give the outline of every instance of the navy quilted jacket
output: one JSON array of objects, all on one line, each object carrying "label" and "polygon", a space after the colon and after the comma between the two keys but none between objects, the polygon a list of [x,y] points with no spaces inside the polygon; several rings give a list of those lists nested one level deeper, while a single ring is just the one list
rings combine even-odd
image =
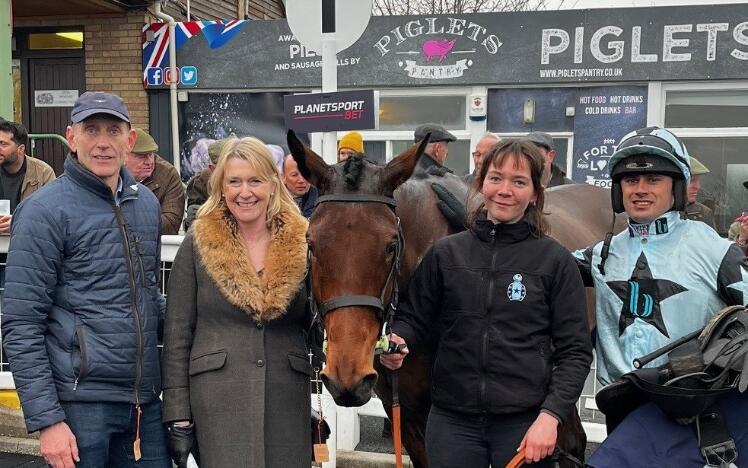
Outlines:
[{"label": "navy quilted jacket", "polygon": [[160,208],[156,197],[123,169],[121,173],[123,188],[118,207],[110,189],[98,178],[84,168],[72,157],[68,155],[63,175],[20,204],[13,219],[2,311],[3,343],[21,401],[28,432],[36,431],[66,418],[58,401],[89,401],[145,403],[157,398],[160,392],[159,352],[157,348],[163,301],[158,288],[160,240]]}]

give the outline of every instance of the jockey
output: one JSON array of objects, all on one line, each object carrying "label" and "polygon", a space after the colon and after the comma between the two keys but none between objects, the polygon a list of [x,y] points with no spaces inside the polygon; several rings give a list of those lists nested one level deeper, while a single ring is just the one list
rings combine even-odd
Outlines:
[{"label": "jockey", "polygon": [[[618,380],[624,374],[634,370],[633,360],[701,328],[726,305],[744,305],[748,296],[748,265],[741,249],[735,244],[722,238],[706,224],[681,218],[680,214],[687,202],[687,187],[691,176],[689,155],[683,144],[671,131],[651,126],[625,135],[609,161],[612,181],[612,202],[615,213],[625,212],[628,218],[628,229],[589,248],[574,253],[586,285],[595,287],[597,334],[596,346],[598,379],[606,385]],[[688,426],[681,426],[670,420],[651,403],[632,412],[608,437],[588,463],[593,467],[663,466],[704,467],[704,458],[700,457],[695,432]],[[748,418],[728,418],[727,425],[743,455],[741,463],[748,460]],[[748,410],[748,399],[730,394],[728,400],[739,407],[743,416]],[[665,356],[647,365],[655,368],[668,360]]]}]

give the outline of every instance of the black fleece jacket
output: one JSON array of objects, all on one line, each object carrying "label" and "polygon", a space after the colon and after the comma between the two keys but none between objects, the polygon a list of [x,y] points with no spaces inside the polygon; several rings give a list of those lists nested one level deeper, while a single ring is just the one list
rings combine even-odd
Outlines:
[{"label": "black fleece jacket", "polygon": [[433,369],[432,398],[434,405],[457,412],[505,414],[535,409],[547,410],[563,422],[571,412],[582,390],[592,358],[583,284],[573,257],[565,248],[549,237],[535,238],[525,220],[512,224],[495,224],[484,219],[476,222],[471,229],[439,240],[426,255],[415,273],[392,327],[394,332],[404,338],[411,349],[417,349],[428,333],[438,333],[439,341]]}]

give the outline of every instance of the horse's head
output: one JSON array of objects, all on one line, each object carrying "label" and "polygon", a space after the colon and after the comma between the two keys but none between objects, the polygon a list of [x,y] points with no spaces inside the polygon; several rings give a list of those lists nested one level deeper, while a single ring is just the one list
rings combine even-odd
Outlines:
[{"label": "horse's head", "polygon": [[327,358],[321,379],[339,406],[360,406],[368,401],[377,378],[373,365],[374,353],[397,281],[397,267],[402,246],[402,239],[392,197],[395,189],[410,177],[428,139],[410,148],[383,167],[372,163],[359,156],[355,156],[333,166],[327,165],[322,158],[300,142],[293,132],[289,130],[288,139],[289,147],[302,175],[319,190],[318,204],[310,221],[308,236],[313,304],[323,321],[327,337]]}]

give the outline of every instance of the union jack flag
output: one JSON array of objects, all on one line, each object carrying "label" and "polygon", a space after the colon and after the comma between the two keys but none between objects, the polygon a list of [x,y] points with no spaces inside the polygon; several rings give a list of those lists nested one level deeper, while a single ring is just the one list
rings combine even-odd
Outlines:
[{"label": "union jack flag", "polygon": [[[175,46],[178,50],[191,38],[202,33],[211,48],[219,48],[229,41],[243,26],[249,22],[248,20],[235,20],[203,21],[176,22],[175,29]],[[168,67],[169,53],[169,32],[168,23],[153,23],[142,28],[142,56],[144,87],[146,87],[147,69],[153,67],[164,68]],[[153,32],[153,40],[147,41],[148,31]]]}]

